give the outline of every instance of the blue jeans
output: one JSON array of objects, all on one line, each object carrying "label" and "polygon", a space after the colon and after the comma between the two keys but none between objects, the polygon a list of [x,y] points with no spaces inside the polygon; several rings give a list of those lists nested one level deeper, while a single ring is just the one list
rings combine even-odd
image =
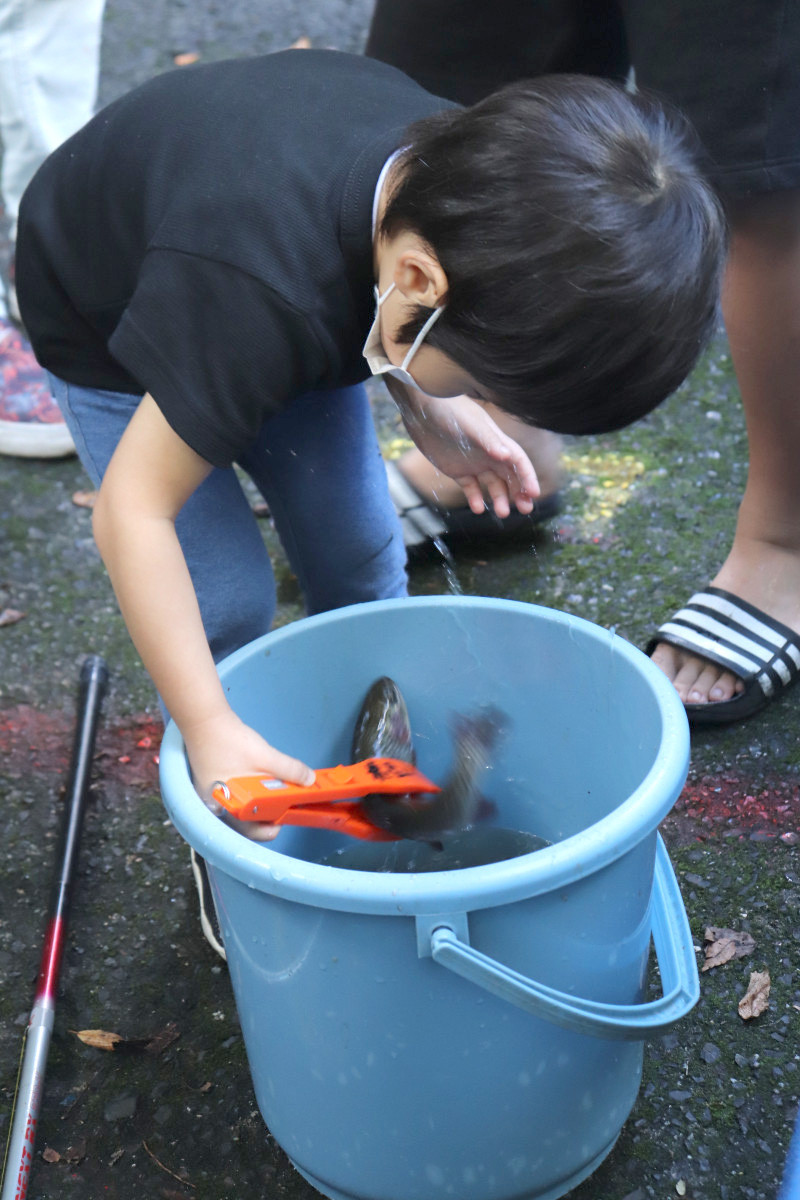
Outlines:
[{"label": "blue jeans", "polygon": [[[388,494],[386,476],[364,387],[358,386],[300,396],[285,411],[265,422],[256,441],[237,464],[250,476],[267,503],[286,554],[299,581],[309,614],[364,601],[407,595],[405,552],[400,527]],[[208,640],[216,661],[270,630],[276,606],[275,582],[270,561],[253,512],[233,469],[215,469],[186,503],[175,525],[193,581]],[[51,375],[49,381],[88,474],[98,486],[119,440],[142,397],[71,385]]]}]

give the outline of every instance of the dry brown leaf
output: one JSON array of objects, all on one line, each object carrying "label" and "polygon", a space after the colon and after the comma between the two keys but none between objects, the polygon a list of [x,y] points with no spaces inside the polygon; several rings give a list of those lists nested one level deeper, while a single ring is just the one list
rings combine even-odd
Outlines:
[{"label": "dry brown leaf", "polygon": [[125,1041],[120,1034],[97,1029],[93,1029],[78,1031],[72,1031],[81,1041],[90,1046],[99,1049],[107,1051],[114,1050],[118,1043]]},{"label": "dry brown leaf", "polygon": [[10,625],[22,620],[26,617],[26,613],[10,608],[5,608],[0,613],[0,626]]},{"label": "dry brown leaf", "polygon": [[723,928],[710,926],[705,929],[704,939],[706,943],[705,950],[705,961],[701,971],[707,971],[734,959],[745,956],[752,953],[755,947],[755,941],[749,933]]},{"label": "dry brown leaf", "polygon": [[762,972],[751,972],[747,991],[739,1003],[738,1011],[743,1020],[747,1020],[757,1017],[768,1008],[771,982],[768,971]]},{"label": "dry brown leaf", "polygon": [[310,49],[312,45],[310,38],[305,35],[299,37],[290,45],[289,49]]},{"label": "dry brown leaf", "polygon": [[200,57],[199,53],[195,52],[184,52],[174,56],[173,61],[176,66],[181,67],[191,65],[199,61]]},{"label": "dry brown leaf", "polygon": [[49,1163],[56,1163],[61,1161],[61,1154],[53,1148],[46,1146],[42,1152],[42,1156],[43,1160]]},{"label": "dry brown leaf", "polygon": [[100,1030],[71,1031],[86,1044],[98,1049],[120,1053],[145,1051],[154,1054],[160,1053],[180,1037],[180,1031],[174,1022],[169,1022],[161,1031],[148,1037],[140,1038],[124,1038],[121,1034]]},{"label": "dry brown leaf", "polygon": [[75,491],[71,497],[73,505],[90,509],[94,507],[97,496],[97,491]]}]

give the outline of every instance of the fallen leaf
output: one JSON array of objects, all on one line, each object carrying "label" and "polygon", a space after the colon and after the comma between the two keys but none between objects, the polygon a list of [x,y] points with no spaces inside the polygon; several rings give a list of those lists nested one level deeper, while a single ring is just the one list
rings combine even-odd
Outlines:
[{"label": "fallen leaf", "polygon": [[752,953],[755,947],[755,941],[749,933],[722,928],[710,926],[705,929],[704,941],[708,943],[705,947],[705,961],[701,971],[706,971],[712,969],[736,958],[742,957]]},{"label": "fallen leaf", "polygon": [[77,1163],[83,1160],[86,1156],[87,1144],[85,1139],[80,1139],[79,1141],[67,1147],[62,1156],[63,1160],[70,1163]]},{"label": "fallen leaf", "polygon": [[42,1158],[49,1163],[56,1163],[61,1161],[61,1156],[59,1152],[48,1146],[46,1146],[42,1152]]},{"label": "fallen leaf", "polygon": [[142,1038],[125,1038],[117,1033],[100,1030],[71,1031],[85,1044],[101,1050],[121,1053],[142,1051],[154,1054],[160,1053],[180,1037],[180,1031],[174,1022],[170,1022],[158,1033]]},{"label": "fallen leaf", "polygon": [[289,49],[310,49],[312,45],[310,38],[307,36],[303,35],[290,45]]},{"label": "fallen leaf", "polygon": [[10,625],[22,620],[28,615],[21,611],[10,608],[5,608],[0,613],[0,626]]},{"label": "fallen leaf", "polygon": [[191,65],[199,61],[200,57],[199,53],[195,52],[184,52],[174,56],[173,61],[176,66],[181,67]]},{"label": "fallen leaf", "polygon": [[94,507],[97,496],[97,491],[76,491],[72,496],[72,503],[76,506],[90,509]]},{"label": "fallen leaf", "polygon": [[738,1011],[743,1020],[747,1020],[757,1017],[768,1008],[771,981],[768,971],[762,972],[751,972],[747,991],[740,1001],[738,1007]]},{"label": "fallen leaf", "polygon": [[95,1048],[107,1051],[114,1050],[117,1045],[124,1040],[119,1034],[102,1030],[93,1029],[78,1031],[71,1031],[85,1044]]}]

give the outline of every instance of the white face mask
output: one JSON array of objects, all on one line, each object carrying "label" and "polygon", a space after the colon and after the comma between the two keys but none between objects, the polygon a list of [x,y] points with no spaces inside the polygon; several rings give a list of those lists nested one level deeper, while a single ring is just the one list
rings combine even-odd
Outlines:
[{"label": "white face mask", "polygon": [[383,344],[381,330],[381,306],[397,285],[393,282],[381,296],[375,287],[376,311],[374,320],[364,345],[362,353],[366,360],[373,376],[390,376],[426,395],[409,372],[408,367],[431,328],[444,310],[444,306],[436,307],[419,332],[404,357],[401,366],[393,365],[387,355]]}]

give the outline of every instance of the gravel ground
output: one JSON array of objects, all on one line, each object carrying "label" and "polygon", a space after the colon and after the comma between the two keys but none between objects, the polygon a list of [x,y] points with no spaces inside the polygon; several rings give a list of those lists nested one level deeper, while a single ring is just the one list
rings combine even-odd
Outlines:
[{"label": "gravel ground", "polygon": [[[0,605],[25,614],[17,623],[0,627],[0,787],[7,816],[0,854],[0,1135],[5,1137],[21,1043],[37,968],[80,659],[88,652],[104,654],[113,674],[100,737],[30,1193],[37,1200],[95,1197],[219,1200],[227,1195],[310,1200],[318,1194],[294,1172],[257,1113],[227,974],[200,935],[185,846],[164,815],[157,785],[158,715],[151,688],[129,643],[91,539],[89,511],[73,501],[89,485],[76,460],[43,464],[4,459],[0,482],[3,559]],[[640,1096],[613,1152],[593,1176],[571,1194],[578,1200],[638,1200],[684,1196],[701,1200],[774,1200],[798,1100],[800,768],[793,693],[744,725],[694,735],[688,787],[662,829],[680,879],[700,962],[707,928],[730,928],[754,938],[753,952],[701,974],[701,1001],[672,1035],[647,1043]],[[722,334],[690,381],[655,415],[622,435],[571,442],[565,513],[532,547],[458,557],[454,577],[436,560],[413,568],[411,589],[421,595],[451,590],[537,602],[584,616],[642,646],[655,626],[710,577],[727,549],[746,472],[746,438],[727,348]],[[320,0],[315,4],[157,0],[108,0],[101,95],[104,102],[191,52],[203,59],[274,50],[307,35],[314,44],[360,50],[371,3]],[[302,616],[297,587],[266,520],[262,525],[279,570],[280,624]],[[745,1022],[736,1009],[752,971],[768,971],[773,984],[765,1013]],[[387,452],[400,449],[402,433],[390,404],[375,392],[375,417]],[[73,1032],[98,1027],[139,1042],[111,1054],[83,1044]]]}]

